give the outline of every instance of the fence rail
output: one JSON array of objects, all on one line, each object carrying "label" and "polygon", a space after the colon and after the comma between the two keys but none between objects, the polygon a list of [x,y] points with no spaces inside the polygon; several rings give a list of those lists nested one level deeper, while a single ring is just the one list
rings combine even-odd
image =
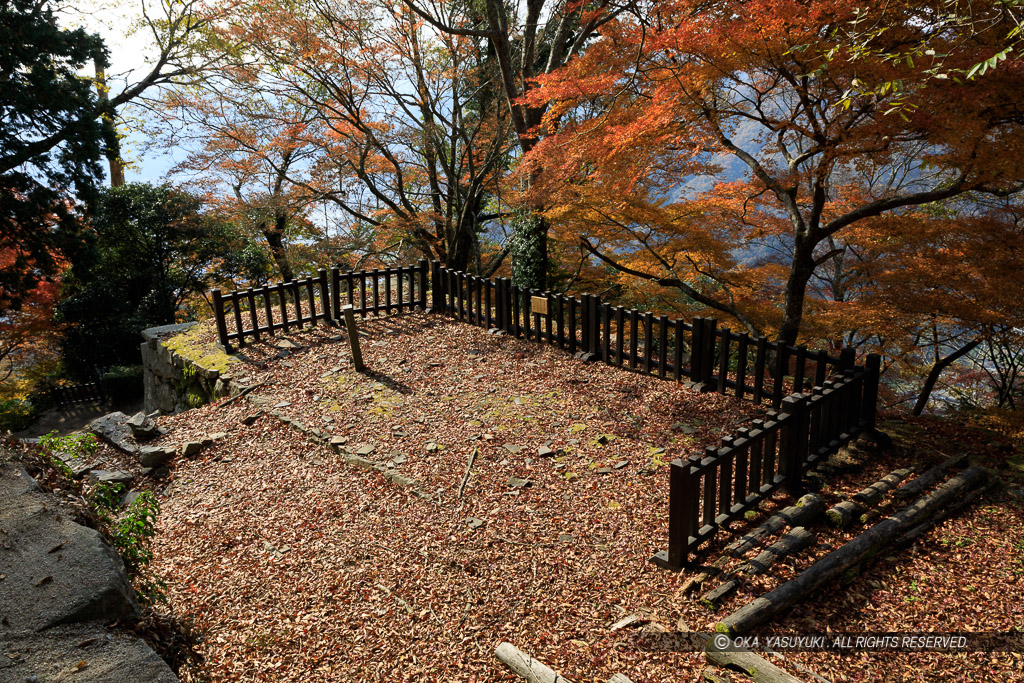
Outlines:
[{"label": "fence rail", "polygon": [[276,331],[286,332],[322,322],[331,323],[341,317],[341,308],[350,304],[360,316],[400,313],[426,307],[428,263],[424,260],[417,265],[359,271],[342,272],[336,268],[319,270],[317,276],[224,294],[218,288],[211,291],[219,343],[230,353],[233,341],[243,348],[249,338],[258,342],[262,334],[274,335]]}]

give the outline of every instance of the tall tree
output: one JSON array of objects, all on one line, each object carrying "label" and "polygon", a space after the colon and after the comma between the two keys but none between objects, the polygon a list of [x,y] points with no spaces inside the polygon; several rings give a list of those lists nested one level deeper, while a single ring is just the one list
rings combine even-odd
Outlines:
[{"label": "tall tree", "polygon": [[[448,35],[486,40],[497,63],[504,100],[521,154],[530,153],[542,135],[542,122],[549,105],[545,97],[528,97],[536,86],[536,77],[556,71],[582,51],[600,28],[627,10],[635,10],[639,3],[629,2],[570,0],[511,2],[491,0],[470,4],[470,12],[456,13],[451,10],[463,4],[427,0],[403,0],[407,5],[434,28]],[[514,276],[521,286],[544,289],[549,268],[548,239],[549,224],[542,214],[545,204],[532,195],[535,201],[526,203],[527,215],[516,222],[519,259],[513,263]],[[542,170],[542,164],[536,163],[525,177],[527,184],[532,184]]]},{"label": "tall tree", "polygon": [[[908,62],[845,60],[836,29],[864,16],[891,28],[876,39],[889,47],[919,40],[936,5],[928,2],[891,2],[724,0],[713,2],[661,1],[640,17],[619,17],[586,52],[525,96],[527,104],[551,104],[545,122],[559,131],[536,145],[529,160],[545,173],[536,190],[568,232],[581,235],[585,248],[624,275],[674,288],[693,301],[734,316],[751,329],[773,328],[787,344],[798,341],[810,302],[828,301],[818,275],[843,255],[854,228],[869,221],[885,230],[918,207],[967,196],[1013,197],[1024,185],[1024,166],[1019,155],[1024,109],[1017,94],[1024,83],[1022,64],[1016,61],[977,81],[933,80],[924,70]],[[947,66],[973,64],[1006,36],[1005,26],[966,36],[949,33],[931,38],[933,46],[944,53]],[[873,93],[850,97],[850,89],[860,82],[902,82],[899,94]],[[918,106],[890,111],[910,93]],[[736,174],[729,183],[714,178],[725,168]]]},{"label": "tall tree", "polygon": [[217,267],[236,245],[223,223],[204,214],[197,199],[168,187],[133,183],[101,192],[89,221],[93,250],[75,262],[64,283],[64,298],[58,306],[58,320],[64,324],[62,351],[66,371],[73,376],[87,378],[100,368],[138,363],[139,332],[147,326],[174,323],[182,305],[190,295],[205,290]]}]

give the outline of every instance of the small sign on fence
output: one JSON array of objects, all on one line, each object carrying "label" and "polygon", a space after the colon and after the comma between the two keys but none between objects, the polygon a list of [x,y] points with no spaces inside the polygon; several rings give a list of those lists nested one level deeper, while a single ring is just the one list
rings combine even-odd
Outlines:
[{"label": "small sign on fence", "polygon": [[531,296],[531,312],[547,316],[549,313],[549,300],[547,297]]}]

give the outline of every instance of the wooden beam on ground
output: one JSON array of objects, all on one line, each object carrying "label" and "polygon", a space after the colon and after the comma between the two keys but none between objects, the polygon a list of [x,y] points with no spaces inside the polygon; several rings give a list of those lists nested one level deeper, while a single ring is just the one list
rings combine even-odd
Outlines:
[{"label": "wooden beam on ground", "polygon": [[944,461],[928,470],[913,480],[903,485],[894,492],[894,498],[901,500],[909,500],[920,495],[940,481],[948,469],[967,463],[967,454],[963,453],[948,458]]},{"label": "wooden beam on ground", "polygon": [[829,521],[838,528],[844,528],[851,525],[866,509],[874,506],[889,492],[896,488],[903,480],[911,474],[911,470],[904,468],[893,472],[866,488],[853,495],[851,499],[838,504],[826,512]]},{"label": "wooden beam on ground", "polygon": [[730,577],[714,589],[704,594],[701,599],[701,603],[710,609],[715,610],[720,602],[741,586],[740,574],[744,573],[751,576],[763,573],[769,569],[774,563],[811,545],[814,541],[814,535],[802,527],[796,527],[784,535],[775,543],[732,573]]},{"label": "wooden beam on ground", "polygon": [[937,490],[875,525],[849,542],[825,556],[796,577],[732,613],[716,625],[716,631],[732,634],[745,634],[755,627],[791,607],[819,589],[825,583],[838,577],[847,570],[874,555],[901,535],[928,521],[932,521],[935,514],[987,483],[988,476],[981,468],[971,467],[943,484]]},{"label": "wooden beam on ground", "polygon": [[741,557],[758,545],[764,537],[774,535],[788,526],[807,526],[825,511],[824,501],[818,496],[814,494],[806,494],[799,499],[795,505],[786,508],[774,514],[760,526],[730,544],[725,548],[725,552],[734,557]]},{"label": "wooden beam on ground", "polygon": [[511,644],[503,641],[496,647],[495,656],[513,672],[529,683],[570,683],[568,679],[563,677],[538,660],[534,659]]}]

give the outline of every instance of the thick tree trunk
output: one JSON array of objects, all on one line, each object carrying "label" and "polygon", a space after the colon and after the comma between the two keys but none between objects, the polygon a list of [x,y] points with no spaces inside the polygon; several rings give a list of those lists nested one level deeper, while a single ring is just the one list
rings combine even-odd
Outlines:
[{"label": "thick tree trunk", "polygon": [[851,541],[827,555],[796,577],[734,612],[716,625],[716,631],[732,634],[744,634],[803,600],[827,582],[839,577],[848,569],[867,559],[906,532],[933,519],[936,512],[950,506],[983,484],[988,476],[981,468],[971,467],[944,484],[931,494],[923,497],[886,520],[880,522]]},{"label": "thick tree trunk", "polygon": [[275,225],[274,229],[268,228],[265,223],[260,226],[260,230],[267,242],[271,252],[271,255],[279,269],[283,281],[288,282],[294,280],[294,274],[284,246],[283,239],[285,225],[287,221],[286,217],[282,215],[278,215],[275,220]]},{"label": "thick tree trunk", "polygon": [[807,237],[798,237],[796,243],[789,276],[785,290],[784,316],[778,337],[781,342],[790,345],[796,344],[801,325],[807,286],[814,271],[815,266],[813,252],[815,244]]}]

